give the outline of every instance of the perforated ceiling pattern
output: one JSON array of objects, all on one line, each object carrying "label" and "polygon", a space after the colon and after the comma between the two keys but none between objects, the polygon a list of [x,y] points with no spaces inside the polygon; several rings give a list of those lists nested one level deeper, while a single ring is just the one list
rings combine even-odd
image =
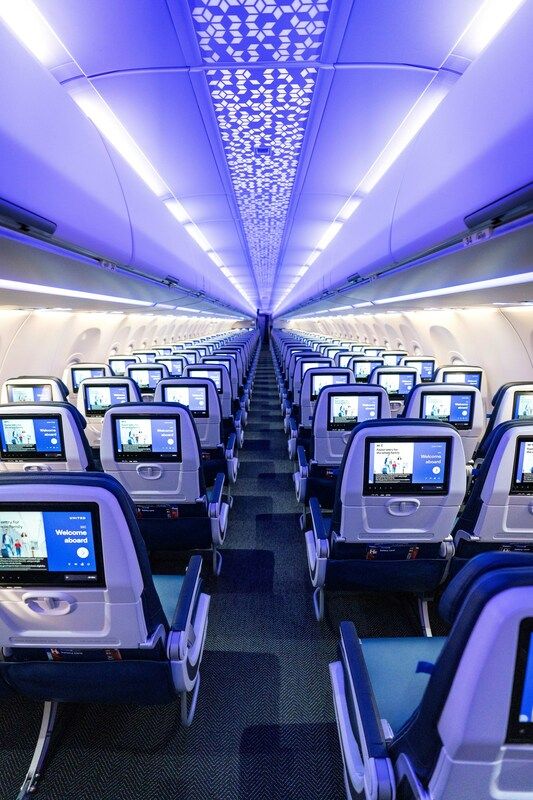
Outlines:
[{"label": "perforated ceiling pattern", "polygon": [[[288,208],[316,78],[316,69],[308,68],[290,72],[283,68],[259,70],[208,70],[208,80],[252,262],[260,293],[272,285]],[[270,149],[270,155],[257,155],[255,149],[259,145]]]},{"label": "perforated ceiling pattern", "polygon": [[208,63],[231,61],[242,63],[264,61],[311,61],[319,59],[329,12],[330,2],[308,2],[297,0],[281,3],[270,0],[188,0],[191,10],[203,59]]}]

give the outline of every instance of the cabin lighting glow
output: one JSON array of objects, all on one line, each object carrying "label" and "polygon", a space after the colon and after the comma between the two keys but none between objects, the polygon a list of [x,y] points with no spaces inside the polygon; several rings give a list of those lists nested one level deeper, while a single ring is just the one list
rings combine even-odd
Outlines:
[{"label": "cabin lighting glow", "polygon": [[[338,234],[343,225],[359,207],[364,199],[374,188],[417,135],[460,77],[441,67],[411,108],[343,206],[313,252],[313,260],[307,259],[305,265],[311,265]],[[525,0],[486,0],[471,20],[442,63],[443,67],[450,56],[457,55],[465,57],[471,61],[478,56],[506,25]],[[278,306],[284,301],[286,295],[279,301]]]},{"label": "cabin lighting glow", "polygon": [[437,296],[441,296],[484,289],[496,288],[527,283],[533,281],[533,272],[529,272],[478,281],[469,283],[434,289],[418,292],[400,296],[385,298],[375,300],[374,304],[378,305],[432,297]]},{"label": "cabin lighting glow", "polygon": [[148,301],[107,295],[77,290],[16,281],[4,279],[0,279],[0,289],[31,292],[48,295],[60,295],[66,297],[72,297],[80,299],[87,299],[131,305],[144,306],[153,306],[152,302]]},{"label": "cabin lighting glow", "polygon": [[147,156],[88,78],[83,69],[58,36],[32,0],[0,0],[0,19],[33,55],[48,69],[71,61],[76,67],[82,79],[69,83],[67,90],[76,104],[154,194],[163,201],[166,208],[187,231],[201,248],[218,267],[223,263],[189,216]]},{"label": "cabin lighting glow", "polygon": [[208,256],[217,267],[222,268],[224,265],[224,263],[218,254],[214,251],[209,251],[207,254]]},{"label": "cabin lighting glow", "polygon": [[165,206],[180,224],[184,224],[190,220],[189,216],[180,202],[176,198],[172,198],[164,201]]}]

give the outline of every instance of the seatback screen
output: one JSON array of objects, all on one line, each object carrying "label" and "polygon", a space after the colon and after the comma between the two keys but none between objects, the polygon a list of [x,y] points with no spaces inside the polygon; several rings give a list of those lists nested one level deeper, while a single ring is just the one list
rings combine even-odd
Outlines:
[{"label": "seatback screen", "polygon": [[464,383],[479,389],[481,388],[481,372],[477,371],[467,371],[463,372],[443,372],[443,382],[448,383]]},{"label": "seatback screen", "polygon": [[174,377],[178,377],[182,375],[183,370],[183,366],[184,360],[179,357],[161,357],[156,359],[156,363],[166,366],[168,370],[170,375]]},{"label": "seatback screen", "polygon": [[188,407],[193,417],[198,418],[207,418],[209,415],[207,387],[195,385],[183,385],[179,386],[164,386],[163,393],[165,402],[175,402]]},{"label": "seatback screen", "polygon": [[342,368],[347,368],[350,360],[353,356],[354,354],[350,352],[345,354],[344,353],[339,356],[339,366]]},{"label": "seatback screen", "polygon": [[231,358],[227,357],[226,358],[220,357],[221,358],[206,359],[203,363],[214,365],[222,365],[226,367],[230,375],[235,374],[232,370],[231,365],[233,362],[235,371],[235,363]]},{"label": "seatback screen", "polygon": [[365,421],[379,418],[381,409],[381,395],[349,393],[337,393],[331,392],[328,397],[328,414],[327,431],[333,431],[337,430],[346,431],[351,430],[355,425]]},{"label": "seatback screen", "polygon": [[378,367],[383,366],[383,361],[380,359],[375,361],[371,360],[357,360],[353,362],[353,369],[355,376],[357,382],[362,382],[367,383],[371,372]]},{"label": "seatback screen", "polygon": [[189,376],[196,378],[205,378],[213,380],[219,393],[223,393],[223,387],[222,370],[214,368],[203,369],[199,368],[198,369],[194,368],[189,370]]},{"label": "seatback screen", "polygon": [[91,385],[89,384],[83,386],[84,392],[85,408],[87,416],[102,416],[109,407],[113,405],[126,403],[129,399],[128,384]]},{"label": "seatback screen", "polygon": [[138,363],[136,358],[126,358],[122,359],[118,358],[109,358],[109,364],[112,371],[115,376],[125,376],[127,371],[127,367],[133,364]]},{"label": "seatback screen", "polygon": [[38,585],[43,586],[78,586],[88,588],[105,586],[102,556],[98,506],[92,503],[76,505],[65,503],[36,504],[27,502],[23,504],[0,503],[0,584],[10,586]]},{"label": "seatback screen", "polygon": [[365,454],[365,480],[363,494],[368,495],[395,494],[446,494],[448,490],[449,457],[451,445],[451,439],[445,437],[408,439],[398,437],[378,439],[367,439]]},{"label": "seatback screen", "polygon": [[533,419],[533,392],[515,392],[513,408],[513,419],[520,419],[524,420]]},{"label": "seatback screen", "polygon": [[425,382],[432,381],[434,373],[434,361],[430,360],[417,360],[415,359],[411,360],[405,359],[404,364],[406,367],[415,368],[421,381]]},{"label": "seatback screen", "polygon": [[311,383],[310,400],[316,400],[321,389],[326,386],[335,385],[346,385],[348,382],[348,375],[342,374],[329,373],[327,374],[317,374],[311,376]]},{"label": "seatback screen", "polygon": [[399,373],[382,373],[378,375],[378,384],[383,387],[391,398],[405,399],[415,385],[415,375],[411,373]]},{"label": "seatback screen", "polygon": [[157,352],[159,356],[168,356],[172,355],[172,348],[170,347],[163,347],[157,349]]},{"label": "seatback screen", "polygon": [[399,366],[400,362],[404,356],[404,354],[387,353],[382,353],[381,357],[385,366]]},{"label": "seatback screen", "polygon": [[49,384],[8,384],[7,389],[8,401],[11,403],[44,403],[52,401],[52,386]]},{"label": "seatback screen", "polygon": [[2,460],[41,460],[64,461],[65,457],[61,417],[57,415],[27,417],[5,416],[0,417],[0,439]]},{"label": "seatback screen", "polygon": [[163,377],[163,370],[160,368],[155,366],[153,367],[148,367],[145,369],[130,369],[129,375],[137,384],[140,389],[146,391],[154,391],[159,382]]},{"label": "seatback screen", "polygon": [[525,494],[529,495],[533,494],[533,437],[518,437],[516,444],[515,460],[513,476],[510,493],[513,494]]},{"label": "seatback screen", "polygon": [[181,461],[180,420],[177,416],[162,417],[156,416],[130,416],[120,417],[116,416],[114,420],[114,453],[116,461],[166,461],[177,462]]},{"label": "seatback screen", "polygon": [[301,369],[302,381],[307,370],[315,368],[320,368],[328,364],[326,362],[314,361],[307,361],[303,360]]},{"label": "seatback screen", "polygon": [[185,350],[181,352],[181,355],[186,359],[188,364],[196,364],[198,361],[198,354],[194,351]]},{"label": "seatback screen", "polygon": [[473,393],[429,393],[423,392],[421,396],[422,404],[422,409],[421,418],[429,420],[436,420],[450,423],[460,430],[469,430],[472,426],[472,422],[474,406],[474,397]]},{"label": "seatback screen", "polygon": [[363,351],[365,355],[370,357],[379,355],[383,352],[381,348],[369,348],[365,347]]},{"label": "seatback screen", "polygon": [[529,618],[522,621],[519,631],[517,652],[507,735],[506,742],[520,744],[533,744],[533,618]]},{"label": "seatback screen", "polygon": [[78,391],[80,382],[86,379],[104,377],[105,375],[105,369],[102,367],[97,367],[93,368],[82,368],[78,369],[74,368],[72,370],[72,380],[74,393]]}]

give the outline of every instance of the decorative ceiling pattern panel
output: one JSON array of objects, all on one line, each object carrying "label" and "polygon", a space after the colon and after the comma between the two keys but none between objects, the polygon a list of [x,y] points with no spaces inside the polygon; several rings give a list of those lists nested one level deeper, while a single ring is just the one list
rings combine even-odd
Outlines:
[{"label": "decorative ceiling pattern panel", "polygon": [[188,0],[202,58],[208,68],[206,75],[223,144],[249,254],[262,302],[268,302],[277,267],[294,184],[317,77],[317,68],[312,65],[320,56],[332,0],[308,2],[293,0],[284,3],[271,0]]},{"label": "decorative ceiling pattern panel", "polygon": [[272,0],[188,0],[191,10],[202,56],[206,63],[232,61],[240,63],[252,63],[260,61],[313,61],[319,58],[324,37],[331,0],[326,2],[298,0],[279,2]]},{"label": "decorative ceiling pattern panel", "polygon": [[290,199],[316,79],[316,68],[307,68],[290,72],[283,68],[259,70],[209,70],[207,75],[222,139],[253,266],[260,293],[271,287],[275,272]]}]

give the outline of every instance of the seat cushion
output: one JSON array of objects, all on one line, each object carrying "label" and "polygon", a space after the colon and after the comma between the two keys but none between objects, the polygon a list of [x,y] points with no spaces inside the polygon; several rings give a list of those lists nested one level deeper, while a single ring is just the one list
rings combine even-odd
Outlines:
[{"label": "seat cushion", "polygon": [[395,734],[409,718],[420,702],[429,680],[429,671],[416,672],[419,662],[435,663],[446,640],[445,637],[405,637],[397,638],[362,639],[362,646],[365,660],[381,718],[387,719]]},{"label": "seat cushion", "polygon": [[167,574],[153,575],[154,584],[169,625],[171,625],[182,585],[185,579],[185,575]]}]

